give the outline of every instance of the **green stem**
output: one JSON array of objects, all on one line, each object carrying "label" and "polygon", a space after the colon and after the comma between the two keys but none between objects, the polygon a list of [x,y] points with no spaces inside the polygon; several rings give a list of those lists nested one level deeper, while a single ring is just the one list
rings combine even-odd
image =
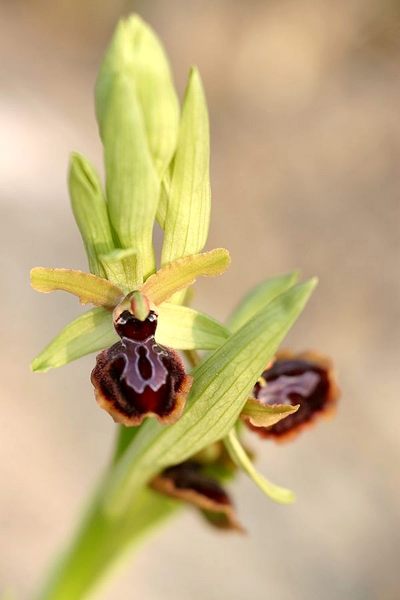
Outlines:
[{"label": "green stem", "polygon": [[140,430],[140,427],[126,427],[119,425],[116,430],[115,444],[112,459],[112,465],[116,464],[124,453],[134,438]]},{"label": "green stem", "polygon": [[[179,503],[159,494],[146,487],[142,487],[136,494],[133,502],[123,514],[111,515],[104,511],[104,496],[112,470],[112,466],[95,494],[91,505],[72,543],[55,568],[41,593],[37,596],[37,600],[81,600],[89,598],[106,577],[110,571],[130,549],[134,547],[158,525],[177,510]],[[120,456],[129,441],[124,433],[120,429],[114,454]]]},{"label": "green stem", "polygon": [[[146,486],[142,486],[137,490],[133,500],[126,510],[113,513],[106,509],[106,499],[110,489],[110,483],[118,463],[141,428],[132,428],[118,427],[114,450],[109,469],[94,496],[89,508],[73,541],[56,566],[41,593],[37,596],[37,600],[85,600],[90,597],[109,573],[112,567],[132,548],[136,546],[153,529],[178,509],[180,503],[151,490]],[[200,357],[194,351],[191,360],[192,364],[197,363]]]}]

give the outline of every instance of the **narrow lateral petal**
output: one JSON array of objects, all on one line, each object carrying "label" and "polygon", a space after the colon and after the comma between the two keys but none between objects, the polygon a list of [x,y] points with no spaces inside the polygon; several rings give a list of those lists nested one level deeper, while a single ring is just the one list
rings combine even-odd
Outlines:
[{"label": "narrow lateral petal", "polygon": [[241,414],[241,419],[256,427],[269,427],[276,424],[283,419],[294,413],[299,409],[299,405],[275,404],[277,405],[266,405],[253,398],[249,398],[244,407]]},{"label": "narrow lateral petal", "polygon": [[59,290],[68,292],[78,297],[82,304],[92,304],[109,308],[116,306],[123,296],[122,290],[114,284],[107,280],[81,271],[61,268],[50,268],[36,267],[31,270],[31,285],[36,291],[47,293]]},{"label": "narrow lateral petal", "polygon": [[149,277],[140,290],[147,296],[157,305],[167,300],[176,292],[192,285],[198,276],[217,276],[223,273],[228,267],[230,263],[230,259],[229,252],[225,249],[219,248],[207,252],[184,257],[167,264],[153,275]]}]

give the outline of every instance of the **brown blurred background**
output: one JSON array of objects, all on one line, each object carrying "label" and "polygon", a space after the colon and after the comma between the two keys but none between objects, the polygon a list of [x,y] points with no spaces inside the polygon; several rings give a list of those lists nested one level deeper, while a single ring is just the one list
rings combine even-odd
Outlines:
[{"label": "brown blurred background", "polygon": [[234,257],[230,272],[217,282],[205,281],[198,286],[197,305],[223,319],[246,289],[265,277],[297,268],[320,277],[319,288],[287,342],[297,349],[315,348],[334,356],[344,393],[337,418],[308,432],[289,446],[257,445],[260,468],[273,480],[296,489],[299,501],[291,508],[269,503],[244,476],[233,486],[240,516],[250,532],[247,537],[215,534],[189,511],[158,533],[101,595],[100,599],[191,600],[264,600],[396,600],[400,598],[399,477],[400,440],[399,363],[400,281],[399,277],[400,109],[400,3],[396,0],[295,0],[203,1],[3,0],[1,6],[0,170],[2,317],[0,321],[2,402],[0,528],[0,581],[15,588],[17,598],[29,599],[43,574],[70,534],[89,490],[93,487],[110,451],[114,429],[107,415],[96,408],[89,379],[93,356],[43,376],[29,374],[28,362],[80,310],[76,301],[65,295],[39,296],[28,289],[28,269],[35,265],[87,267],[67,198],[66,171],[69,151],[80,150],[101,166],[101,152],[93,113],[92,90],[99,61],[119,15],[137,11],[154,26],[167,48],[181,94],[190,64],[199,65],[207,92],[212,126],[213,216],[209,246],[227,246]]}]

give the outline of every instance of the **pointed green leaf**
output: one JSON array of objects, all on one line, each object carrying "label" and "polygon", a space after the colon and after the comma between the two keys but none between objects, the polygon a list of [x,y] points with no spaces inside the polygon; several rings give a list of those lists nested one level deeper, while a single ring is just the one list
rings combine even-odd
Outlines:
[{"label": "pointed green leaf", "polygon": [[[31,367],[34,372],[45,372],[52,368],[57,368],[93,352],[99,351],[110,346],[119,340],[112,323],[112,313],[102,308],[95,308],[80,316],[65,327],[33,361]],[[229,334],[225,328],[212,318],[204,314],[188,308],[165,303],[159,307],[159,320],[156,335],[157,343],[178,349],[214,349],[223,343]]]},{"label": "pointed green leaf", "polygon": [[197,69],[192,69],[190,75],[183,106],[179,132],[177,150],[173,161],[172,176],[166,212],[164,238],[162,253],[162,265],[166,264],[179,257],[193,254],[202,250],[206,242],[209,226],[211,197],[209,175],[209,126],[206,102],[200,77]]},{"label": "pointed green leaf", "polygon": [[269,481],[257,471],[242,446],[234,430],[232,429],[224,441],[226,449],[232,459],[253,481],[269,498],[278,503],[285,504],[289,504],[294,502],[295,496],[292,491],[274,484]]},{"label": "pointed green leaf", "polygon": [[112,224],[122,248],[134,248],[137,252],[137,273],[135,279],[141,282],[143,277],[154,271],[154,255],[152,241],[153,226],[159,197],[160,182],[153,161],[149,146],[145,121],[138,94],[138,86],[132,73],[131,58],[131,42],[125,21],[121,22],[117,29],[100,71],[96,87],[96,103],[100,132],[104,147],[108,208]]},{"label": "pointed green leaf", "polygon": [[249,423],[256,427],[269,427],[297,411],[300,405],[287,405],[283,404],[277,405],[265,405],[253,398],[249,398],[246,403],[241,413],[241,417],[245,420],[251,422]]},{"label": "pointed green leaf", "polygon": [[226,249],[218,248],[211,251],[181,258],[174,261],[164,266],[147,280],[141,288],[142,293],[149,297],[151,301],[158,305],[167,300],[176,292],[192,285],[198,276],[216,276],[222,274],[228,267],[230,263],[230,258],[229,253]]},{"label": "pointed green leaf", "polygon": [[90,271],[96,275],[104,277],[109,275],[99,260],[101,254],[111,252],[114,248],[114,244],[105,201],[100,181],[96,172],[89,162],[80,154],[73,153],[70,160],[69,179],[68,179],[72,210],[84,243],[89,262]]},{"label": "pointed green leaf", "polygon": [[298,276],[296,272],[271,278],[253,288],[244,298],[233,312],[228,322],[228,326],[231,331],[236,331],[264,306],[265,306],[276,297],[291,287],[296,283]]},{"label": "pointed green leaf", "polygon": [[205,314],[190,308],[173,304],[163,303],[157,308],[159,316],[156,334],[156,340],[161,344],[177,349],[185,350],[196,349],[213,350],[222,344],[229,336],[229,331],[217,321]]},{"label": "pointed green leaf", "polygon": [[279,345],[302,310],[316,284],[316,279],[292,288],[276,298],[258,313],[205,360],[194,372],[194,381],[184,415],[174,424],[165,428],[154,420],[145,422],[122,458],[115,472],[115,476],[109,490],[105,491],[107,507],[110,512],[123,510],[138,486],[165,467],[182,462],[206,446],[226,436],[234,425],[258,377],[265,365],[273,356]]},{"label": "pointed green leaf", "polygon": [[113,328],[111,313],[103,308],[95,308],[79,316],[66,326],[46,347],[32,362],[31,367],[34,372],[45,372],[52,368],[60,367],[90,353],[99,351],[110,346],[119,339]]},{"label": "pointed green leaf", "polygon": [[96,88],[96,100],[98,116],[100,122],[107,109],[108,95],[115,72],[124,73],[137,91],[137,97],[143,117],[150,151],[157,170],[161,178],[169,164],[175,151],[179,124],[179,103],[174,87],[168,61],[163,48],[158,38],[152,29],[138,15],[133,15],[119,23],[111,48],[108,52],[99,77]]},{"label": "pointed green leaf", "polygon": [[31,285],[36,291],[47,293],[58,290],[66,291],[78,297],[81,303],[85,304],[89,303],[101,306],[112,308],[121,300],[123,293],[121,289],[107,280],[81,271],[61,268],[50,268],[36,267],[31,270]]}]

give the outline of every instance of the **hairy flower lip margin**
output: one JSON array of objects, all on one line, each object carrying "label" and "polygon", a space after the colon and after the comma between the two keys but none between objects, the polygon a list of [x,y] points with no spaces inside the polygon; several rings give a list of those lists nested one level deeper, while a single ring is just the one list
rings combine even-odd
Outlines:
[{"label": "hairy flower lip margin", "polygon": [[218,481],[203,471],[203,465],[192,459],[166,469],[151,482],[151,487],[157,491],[179,500],[186,502],[200,509],[203,517],[216,528],[235,530],[243,533],[244,529],[238,521],[232,501],[230,497]]},{"label": "hairy flower lip margin", "polygon": [[[275,406],[300,405],[298,410],[272,426],[266,427],[258,427],[246,421],[247,426],[263,438],[270,438],[277,442],[284,442],[294,439],[300,432],[313,425],[319,418],[333,416],[340,393],[336,380],[331,359],[314,351],[308,351],[297,353],[287,350],[283,350],[278,353],[273,363],[268,365],[261,377],[254,387],[254,396],[263,406]],[[262,383],[263,378],[266,384]]]},{"label": "hairy flower lip margin", "polygon": [[95,396],[99,405],[109,413],[116,422],[128,427],[140,425],[146,417],[155,416],[161,423],[173,423],[181,416],[192,382],[192,377],[186,374],[182,360],[174,350],[157,344],[154,337],[157,325],[157,314],[152,310],[143,322],[137,318],[125,309],[114,321],[115,330],[122,340],[96,356],[96,365],[91,374],[91,380],[95,390]]}]

